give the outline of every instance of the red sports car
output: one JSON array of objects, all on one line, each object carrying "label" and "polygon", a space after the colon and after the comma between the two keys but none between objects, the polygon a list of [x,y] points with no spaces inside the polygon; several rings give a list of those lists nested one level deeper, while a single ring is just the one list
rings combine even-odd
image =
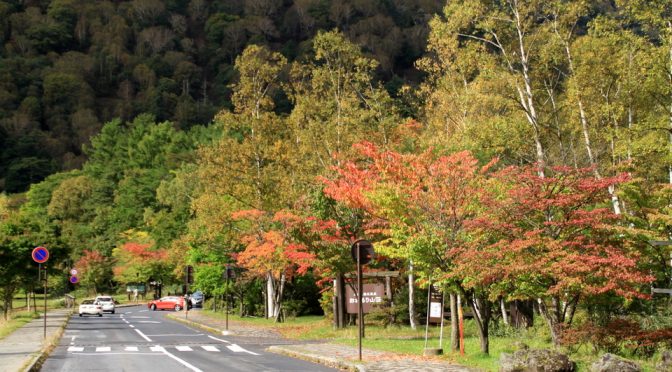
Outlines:
[{"label": "red sports car", "polygon": [[168,297],[163,297],[159,299],[148,302],[148,308],[154,311],[157,310],[167,310],[174,309],[175,311],[179,311],[184,308],[184,298],[179,296],[166,296]]}]

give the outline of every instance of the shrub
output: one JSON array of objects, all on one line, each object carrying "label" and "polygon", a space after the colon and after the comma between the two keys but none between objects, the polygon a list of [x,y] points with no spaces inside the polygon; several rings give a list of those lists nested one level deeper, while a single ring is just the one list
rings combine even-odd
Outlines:
[{"label": "shrub", "polygon": [[620,318],[609,321],[604,325],[597,325],[592,322],[587,322],[575,327],[562,330],[561,341],[563,345],[573,349],[585,344],[591,344],[595,353],[602,351],[612,353],[628,352],[644,356],[652,356],[656,350],[663,347],[668,348],[672,347],[672,328],[650,329],[643,329],[638,321]]}]

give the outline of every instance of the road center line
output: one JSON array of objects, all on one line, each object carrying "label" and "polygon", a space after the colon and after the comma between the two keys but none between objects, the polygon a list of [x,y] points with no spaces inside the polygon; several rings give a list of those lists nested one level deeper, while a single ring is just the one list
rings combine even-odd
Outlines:
[{"label": "road center line", "polygon": [[203,371],[194,366],[187,362],[174,355],[169,352],[164,348],[158,345],[157,344],[157,348],[160,348],[160,352],[161,351],[166,355],[177,361],[186,367],[190,369],[195,372],[203,372]]},{"label": "road center line", "polygon": [[138,329],[134,329],[137,333],[147,341],[150,342],[151,342],[153,341]]},{"label": "road center line", "polygon": [[209,338],[222,342],[231,344],[231,342],[221,339],[208,335]]},{"label": "road center line", "polygon": [[133,325],[129,325],[131,328],[135,328],[135,326]]}]

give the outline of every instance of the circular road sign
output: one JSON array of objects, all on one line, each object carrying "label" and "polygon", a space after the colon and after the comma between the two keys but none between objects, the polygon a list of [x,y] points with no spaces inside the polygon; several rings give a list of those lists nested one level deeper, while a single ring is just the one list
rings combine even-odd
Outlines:
[{"label": "circular road sign", "polygon": [[70,283],[74,284],[78,283],[78,277],[73,275],[74,276],[71,276],[69,280],[70,282]]},{"label": "circular road sign", "polygon": [[44,247],[39,246],[39,247],[34,248],[32,252],[32,257],[35,262],[40,263],[45,263],[49,258],[49,251]]},{"label": "circular road sign", "polygon": [[374,251],[372,243],[367,240],[361,239],[352,244],[351,250],[351,254],[354,261],[357,262],[357,250],[359,247],[360,257],[360,263],[363,265],[369,263],[373,257],[375,252]]},{"label": "circular road sign", "polygon": [[74,276],[78,274],[78,271],[75,269],[71,269],[70,272],[71,275]]}]

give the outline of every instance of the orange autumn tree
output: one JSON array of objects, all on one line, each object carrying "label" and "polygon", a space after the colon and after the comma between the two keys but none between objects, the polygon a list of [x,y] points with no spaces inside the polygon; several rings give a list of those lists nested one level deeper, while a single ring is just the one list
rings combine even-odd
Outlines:
[{"label": "orange autumn tree", "polygon": [[246,249],[236,255],[237,263],[254,275],[267,281],[267,288],[268,298],[272,299],[267,305],[267,317],[274,317],[277,321],[281,321],[281,309],[285,284],[293,276],[299,274],[305,274],[311,265],[314,255],[308,251],[306,246],[294,238],[293,230],[300,219],[292,213],[281,211],[272,215],[267,212],[256,210],[245,210],[232,213],[232,218],[241,222],[245,231],[240,238]]},{"label": "orange autumn tree", "polygon": [[[372,218],[370,225],[388,237],[377,245],[387,256],[408,261],[410,273],[414,270],[426,281],[430,278],[433,282],[462,294],[472,308],[479,331],[482,352],[487,353],[489,349],[488,330],[491,314],[486,288],[470,287],[465,286],[462,278],[448,276],[453,269],[457,251],[470,239],[467,224],[477,215],[487,173],[494,162],[481,166],[469,152],[460,152],[444,155],[431,149],[418,154],[407,154],[381,149],[367,141],[355,145],[362,157],[356,161],[344,162],[337,171],[338,178],[326,181],[325,193],[349,206],[366,210]],[[415,279],[409,274],[409,290]],[[414,308],[412,303],[409,295],[409,308]]]},{"label": "orange autumn tree", "polygon": [[78,277],[82,285],[86,286],[89,291],[92,289],[94,294],[97,293],[97,289],[100,284],[103,284],[99,282],[102,278],[108,277],[105,275],[108,274],[111,267],[111,263],[110,260],[99,252],[94,250],[84,250],[81,257],[76,262],[74,267],[78,269]]},{"label": "orange autumn tree", "polygon": [[153,243],[145,242],[129,241],[121,245],[113,250],[113,255],[116,259],[117,264],[113,270],[115,280],[124,284],[136,282],[146,283],[150,278],[157,279],[161,278],[165,281],[172,276],[171,272],[172,268],[171,264],[168,260],[167,252],[162,250],[157,250],[153,248]]}]

